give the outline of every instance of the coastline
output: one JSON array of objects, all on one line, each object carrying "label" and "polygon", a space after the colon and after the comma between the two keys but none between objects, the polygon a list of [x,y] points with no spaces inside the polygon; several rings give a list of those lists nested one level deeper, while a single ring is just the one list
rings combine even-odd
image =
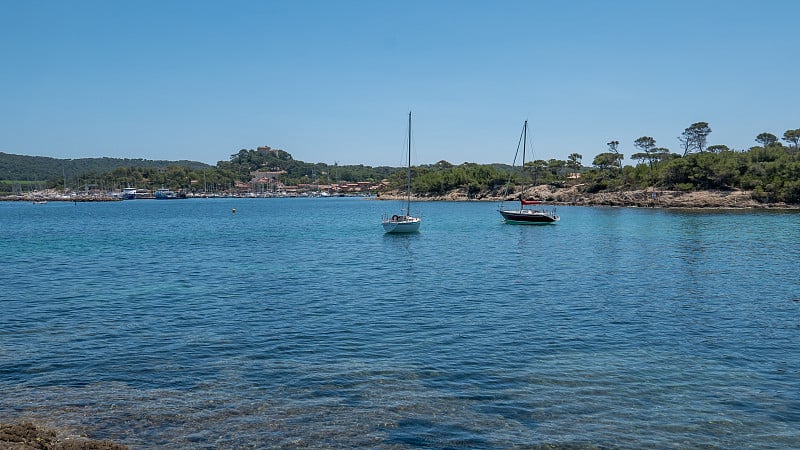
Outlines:
[{"label": "coastline", "polygon": [[0,201],[15,202],[111,202],[122,201],[121,198],[108,195],[93,195],[88,195],[65,196],[61,195],[15,195],[1,196]]},{"label": "coastline", "polygon": [[[593,206],[666,208],[687,209],[765,209],[800,210],[800,204],[789,204],[782,202],[760,202],[754,199],[753,191],[745,190],[717,191],[686,191],[647,189],[607,192],[590,193],[582,191],[582,184],[563,188],[541,185],[526,190],[525,197],[540,200],[544,203],[557,206]],[[470,196],[465,189],[455,189],[443,195],[413,195],[412,200],[417,201],[490,202],[515,201],[519,198],[519,193],[506,196],[499,195],[495,192],[484,191]],[[19,202],[95,202],[122,201],[120,197],[93,194],[76,196],[46,195],[18,195],[0,196],[0,201]],[[379,200],[405,200],[407,193],[395,190],[380,193],[376,196],[368,198]]]},{"label": "coastline", "polygon": [[[697,209],[775,209],[800,210],[800,204],[787,204],[782,202],[764,203],[754,200],[752,191],[737,190],[733,191],[673,191],[652,189],[610,192],[588,193],[580,191],[581,184],[565,188],[556,188],[549,186],[538,186],[526,190],[525,197],[538,199],[547,204],[559,206],[598,206]],[[454,190],[444,195],[434,196],[414,196],[412,201],[477,201],[490,202],[515,201],[519,198],[518,194],[505,196],[483,192],[470,197],[465,190]],[[397,191],[379,194],[379,200],[400,200],[405,198],[405,194]]]}]

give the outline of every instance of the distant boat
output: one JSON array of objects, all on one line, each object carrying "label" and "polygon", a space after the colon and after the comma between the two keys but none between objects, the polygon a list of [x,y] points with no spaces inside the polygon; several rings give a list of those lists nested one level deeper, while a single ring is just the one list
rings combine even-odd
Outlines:
[{"label": "distant boat", "polygon": [[46,204],[48,203],[47,200],[35,200],[34,199],[33,204]]},{"label": "distant boat", "polygon": [[123,188],[122,197],[124,199],[135,199],[136,197],[136,193],[137,189],[135,188]]},{"label": "distant boat", "polygon": [[[553,223],[561,219],[556,213],[555,208],[547,210],[540,206],[536,209],[535,205],[541,205],[542,201],[524,198],[525,189],[523,188],[519,198],[520,205],[518,209],[505,209],[502,200],[498,210],[502,217],[505,223],[516,224],[546,224]],[[523,171],[525,166],[527,131],[527,119],[524,123],[521,138],[523,152],[522,153],[522,165]],[[510,183],[510,176],[506,188],[506,194]],[[519,144],[516,152],[519,153]],[[516,154],[513,162],[516,163]],[[532,206],[527,209],[526,206]]]},{"label": "distant boat", "polygon": [[137,189],[135,193],[135,199],[151,199],[155,198],[153,192],[147,190],[141,189]]},{"label": "distant boat", "polygon": [[177,193],[167,188],[160,188],[156,190],[155,195],[154,195],[156,199],[177,199],[186,198],[186,195],[182,193]]},{"label": "distant boat", "polygon": [[411,112],[409,112],[408,119],[408,155],[407,178],[407,193],[406,206],[405,210],[401,210],[401,214],[395,214],[391,216],[385,213],[382,219],[383,228],[386,233],[411,233],[418,232],[421,224],[421,217],[414,217],[411,213],[410,209],[411,199]]}]

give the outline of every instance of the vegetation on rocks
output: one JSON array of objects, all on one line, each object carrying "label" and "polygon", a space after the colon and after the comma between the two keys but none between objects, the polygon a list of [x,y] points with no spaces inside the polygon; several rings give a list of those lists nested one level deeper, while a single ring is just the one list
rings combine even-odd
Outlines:
[{"label": "vegetation on rocks", "polygon": [[[724,192],[745,191],[756,203],[775,203],[800,204],[800,129],[785,131],[783,139],[788,145],[784,145],[771,133],[761,133],[754,140],[762,145],[739,151],[723,145],[706,146],[706,140],[711,130],[707,123],[701,122],[689,126],[679,138],[683,154],[672,153],[667,148],[657,147],[655,139],[644,135],[633,142],[633,146],[639,151],[630,156],[637,164],[623,166],[624,155],[619,152],[619,141],[612,141],[607,144],[608,150],[595,156],[590,167],[583,167],[581,154],[572,153],[567,160],[536,160],[528,162],[524,168],[511,168],[499,165],[481,166],[469,163],[454,166],[442,161],[432,166],[421,166],[414,169],[413,191],[423,197],[447,196],[449,192],[459,192],[456,196],[470,199],[493,198],[503,195],[503,186],[508,180],[511,187],[509,194],[517,193],[524,186],[549,186],[550,191],[570,192],[570,197],[596,198],[595,194],[606,194],[604,198],[631,199],[631,204],[635,203],[632,193],[661,192],[689,193],[701,191]],[[394,186],[400,186],[404,182],[400,177],[394,177]]]}]

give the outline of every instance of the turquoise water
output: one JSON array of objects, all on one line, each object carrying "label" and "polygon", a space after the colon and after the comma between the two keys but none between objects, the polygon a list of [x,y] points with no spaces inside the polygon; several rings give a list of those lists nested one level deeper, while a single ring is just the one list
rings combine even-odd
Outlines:
[{"label": "turquoise water", "polygon": [[36,205],[0,201],[0,422],[32,420],[69,432],[116,440],[136,448],[236,448],[247,447],[498,448],[545,445],[572,447],[659,448],[800,448],[800,213],[759,211],[734,212],[562,207],[556,226],[502,225],[494,203],[420,203],[424,221],[419,235],[385,235],[379,217],[401,205],[365,199],[323,199],[209,199]]}]

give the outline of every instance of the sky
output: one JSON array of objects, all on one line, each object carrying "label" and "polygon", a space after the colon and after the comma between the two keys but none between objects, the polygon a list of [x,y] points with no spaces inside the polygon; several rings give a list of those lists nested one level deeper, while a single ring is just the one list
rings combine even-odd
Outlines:
[{"label": "sky", "polygon": [[271,146],[305,162],[403,166],[408,113],[413,112],[413,164],[454,163],[512,163],[523,121],[528,120],[535,159],[565,159],[578,152],[585,167],[615,139],[626,157],[638,151],[632,144],[639,136],[653,136],[657,145],[681,154],[677,137],[694,122],[708,122],[712,131],[707,142],[741,150],[757,145],[754,138],[763,131],[781,137],[786,130],[800,128],[799,1],[673,0],[668,1],[410,0],[237,0],[215,1],[0,0],[0,152],[61,158],[110,157],[203,161],[212,165],[243,149]]}]

